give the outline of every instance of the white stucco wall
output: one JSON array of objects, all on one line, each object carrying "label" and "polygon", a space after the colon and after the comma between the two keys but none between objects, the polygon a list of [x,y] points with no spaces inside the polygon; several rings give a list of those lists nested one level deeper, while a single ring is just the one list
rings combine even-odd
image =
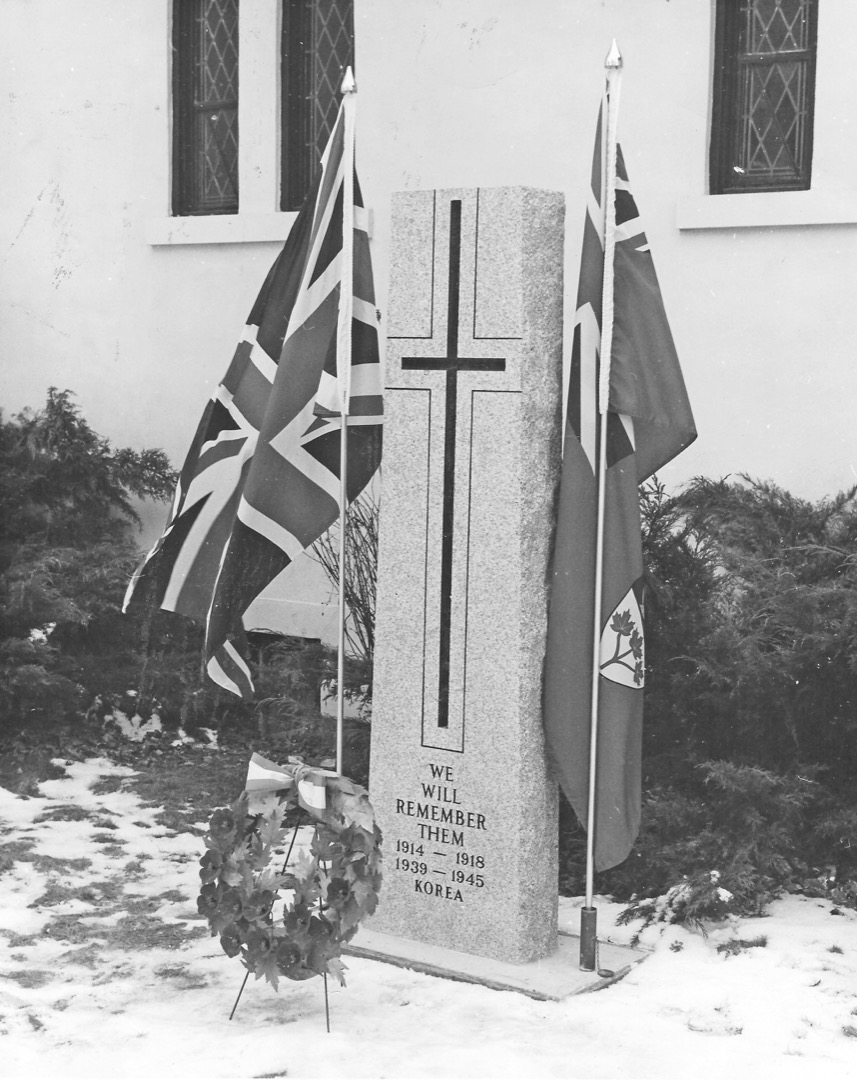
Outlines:
[{"label": "white stucco wall", "polygon": [[[700,431],[699,441],[663,473],[670,485],[696,474],[717,476],[740,471],[771,478],[800,495],[819,497],[857,481],[854,423],[857,367],[852,360],[850,305],[857,286],[857,76],[844,51],[857,36],[857,5],[851,0],[824,0],[820,17],[813,192],[788,195],[705,197],[710,80],[711,0],[356,0],[359,172],[374,218],[374,255],[380,307],[385,308],[389,197],[397,189],[525,184],[563,190],[567,200],[567,296],[573,310],[582,221],[604,56],[614,35],[626,59],[619,137],[645,221]],[[276,0],[241,0],[242,213],[235,219],[176,225],[169,214],[169,1],[165,0],[0,0],[0,130],[5,162],[0,177],[0,404],[7,413],[42,403],[48,385],[72,388],[91,426],[118,444],[162,446],[179,465],[208,395],[225,370],[242,323],[288,225],[276,209]],[[251,236],[252,243],[167,243],[185,236]],[[313,590],[305,567],[289,588]]]},{"label": "white stucco wall", "polygon": [[[595,119],[601,90],[601,64],[614,35],[626,59],[619,132],[637,199],[645,220],[701,437],[662,474],[671,485],[696,474],[718,476],[741,471],[772,479],[800,495],[818,497],[857,482],[857,441],[854,424],[857,383],[848,306],[857,284],[857,75],[845,52],[857,29],[857,5],[847,0],[824,0],[820,16],[813,191],[806,193],[706,198],[712,4],[707,0],[530,1],[444,0],[423,4],[357,0],[364,15],[359,42],[361,75],[361,137],[364,185],[378,194],[377,239],[385,248],[385,192],[395,188],[526,183],[564,190],[567,201],[567,297],[572,308]],[[743,217],[756,226],[678,229],[679,214],[685,224],[704,220],[726,227]]]}]

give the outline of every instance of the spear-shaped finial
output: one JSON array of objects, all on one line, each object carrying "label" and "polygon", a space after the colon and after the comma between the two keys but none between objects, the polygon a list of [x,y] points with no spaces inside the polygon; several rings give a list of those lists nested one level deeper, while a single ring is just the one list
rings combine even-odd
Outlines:
[{"label": "spear-shaped finial", "polygon": [[351,66],[349,65],[346,69],[341,86],[341,93],[345,94],[356,93],[356,83]]},{"label": "spear-shaped finial", "polygon": [[615,38],[614,37],[609,51],[605,60],[605,67],[609,69],[621,69],[623,62],[622,56]]}]

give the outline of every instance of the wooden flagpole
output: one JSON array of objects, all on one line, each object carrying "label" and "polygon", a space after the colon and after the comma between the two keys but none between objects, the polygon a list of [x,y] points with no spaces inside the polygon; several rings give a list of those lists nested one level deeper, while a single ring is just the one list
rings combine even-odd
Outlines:
[{"label": "wooden flagpole", "polygon": [[356,110],[356,85],[350,65],[342,82],[344,135],[343,156],[343,193],[342,268],[337,336],[337,376],[339,387],[341,425],[340,468],[339,602],[338,607],[337,698],[336,756],[336,771],[341,775],[343,770],[345,635],[346,606],[345,601],[347,499],[347,447],[352,348],[353,270],[355,116]]},{"label": "wooden flagpole", "polygon": [[585,905],[581,912],[580,969],[594,971],[597,964],[597,913],[593,903],[594,885],[594,857],[596,822],[597,752],[599,717],[603,566],[608,413],[614,312],[613,284],[616,222],[615,203],[617,148],[617,125],[622,66],[622,58],[615,38],[605,61],[606,89],[602,125],[602,191],[604,218],[601,337],[599,355],[598,407],[597,503],[591,694],[588,801],[587,809],[586,886]]}]

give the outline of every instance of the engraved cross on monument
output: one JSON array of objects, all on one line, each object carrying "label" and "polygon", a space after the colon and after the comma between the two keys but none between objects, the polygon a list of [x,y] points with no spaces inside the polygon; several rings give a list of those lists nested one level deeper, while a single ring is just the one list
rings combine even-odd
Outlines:
[{"label": "engraved cross on monument", "polygon": [[493,357],[463,357],[459,355],[459,331],[461,252],[461,199],[453,199],[449,205],[449,266],[447,295],[446,356],[441,358],[431,357],[403,357],[400,364],[403,371],[446,371],[444,414],[444,466],[440,587],[440,603],[437,717],[437,728],[449,727],[449,679],[452,612],[452,570],[455,509],[455,479],[458,396],[458,371],[505,371],[505,359]]},{"label": "engraved cross on monument", "polygon": [[384,886],[371,930],[518,965],[548,955],[557,947],[556,788],[546,769],[541,712],[541,683],[547,604],[546,580],[560,445],[563,202],[559,194],[521,188],[400,193],[394,196],[372,735],[371,796],[384,836]]}]

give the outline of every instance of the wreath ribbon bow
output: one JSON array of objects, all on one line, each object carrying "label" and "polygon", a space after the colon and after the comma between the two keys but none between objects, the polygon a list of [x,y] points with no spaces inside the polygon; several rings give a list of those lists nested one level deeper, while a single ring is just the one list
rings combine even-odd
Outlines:
[{"label": "wreath ribbon bow", "polygon": [[290,758],[287,766],[281,766],[254,752],[248,766],[245,791],[250,793],[273,792],[297,787],[299,804],[310,813],[319,816],[326,808],[326,778],[338,776],[336,772],[308,766],[296,758]]}]

